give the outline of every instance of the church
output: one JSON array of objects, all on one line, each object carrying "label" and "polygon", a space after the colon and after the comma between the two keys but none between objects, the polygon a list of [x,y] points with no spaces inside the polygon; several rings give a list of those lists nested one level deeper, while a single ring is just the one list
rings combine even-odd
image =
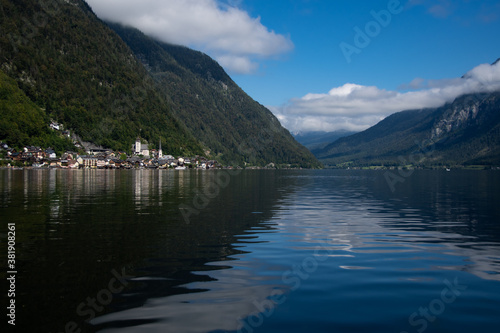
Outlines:
[{"label": "church", "polygon": [[[150,157],[150,151],[148,145],[148,143],[143,144],[140,137],[138,137],[133,148],[134,154],[137,155],[142,155],[146,157]],[[159,159],[163,159],[163,155],[161,145],[161,139],[160,139],[158,152],[156,157]]]},{"label": "church", "polygon": [[141,155],[149,157],[150,155],[150,153],[147,142],[146,144],[142,144],[141,142],[141,138],[139,136],[136,140],[134,148],[134,153],[137,155]]}]

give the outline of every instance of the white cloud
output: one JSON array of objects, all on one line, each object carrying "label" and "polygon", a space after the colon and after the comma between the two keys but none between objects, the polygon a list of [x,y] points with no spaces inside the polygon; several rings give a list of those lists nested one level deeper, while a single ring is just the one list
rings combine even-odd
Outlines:
[{"label": "white cloud", "polygon": [[221,56],[216,56],[217,62],[223,67],[232,69],[237,72],[241,74],[249,74],[255,72],[259,65],[254,62],[252,62],[249,58],[244,56],[230,55],[223,55]]},{"label": "white cloud", "polygon": [[129,25],[138,29],[145,33],[162,41],[192,47],[206,52],[222,62],[227,70],[237,73],[247,73],[255,71],[258,67],[257,60],[274,56],[290,51],[294,45],[289,38],[271,31],[260,22],[260,18],[251,18],[247,12],[231,5],[237,3],[229,1],[224,4],[215,0],[86,0],[100,18]]},{"label": "white cloud", "polygon": [[402,85],[405,89],[415,87],[420,89],[405,92],[384,90],[373,86],[364,86],[350,83],[331,89],[328,93],[318,94],[308,94],[300,98],[294,98],[284,105],[270,108],[286,128],[294,132],[299,131],[331,131],[343,129],[360,131],[372,126],[389,115],[398,111],[441,106],[463,94],[478,92],[488,92],[500,90],[500,62],[493,65],[484,64],[477,66],[461,78],[438,80],[426,80],[418,78],[407,84]]}]

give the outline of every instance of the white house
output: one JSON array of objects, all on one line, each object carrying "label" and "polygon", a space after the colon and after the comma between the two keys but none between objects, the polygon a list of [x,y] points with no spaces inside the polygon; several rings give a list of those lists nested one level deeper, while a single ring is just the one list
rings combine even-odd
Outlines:
[{"label": "white house", "polygon": [[52,149],[48,149],[44,152],[46,153],[46,157],[48,157],[50,159],[54,159],[56,158],[56,154],[54,150]]},{"label": "white house", "polygon": [[60,129],[60,124],[59,124],[55,122],[51,122],[50,127],[51,129],[59,131]]}]

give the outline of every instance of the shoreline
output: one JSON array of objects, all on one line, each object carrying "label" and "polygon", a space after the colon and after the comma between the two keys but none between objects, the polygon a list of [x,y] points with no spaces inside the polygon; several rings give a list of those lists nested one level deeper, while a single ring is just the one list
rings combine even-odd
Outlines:
[{"label": "shoreline", "polygon": [[321,169],[307,168],[279,168],[257,167],[231,167],[209,168],[204,169],[202,168],[187,168],[183,169],[169,168],[162,168],[158,167],[154,168],[150,167],[124,168],[90,168],[86,167],[82,168],[54,167],[41,167],[25,166],[21,167],[11,166],[12,167],[4,166],[0,166],[0,170],[69,170],[73,171],[88,170],[124,171],[127,170],[160,170],[183,171],[198,171],[231,170],[334,170],[357,171],[396,171],[400,170],[405,171],[428,170],[441,171],[468,170],[469,171],[500,171],[500,167],[484,165],[476,165],[472,166],[458,166],[450,168],[442,167],[420,167],[416,168],[386,167],[355,167],[349,168],[329,167],[325,167]]}]

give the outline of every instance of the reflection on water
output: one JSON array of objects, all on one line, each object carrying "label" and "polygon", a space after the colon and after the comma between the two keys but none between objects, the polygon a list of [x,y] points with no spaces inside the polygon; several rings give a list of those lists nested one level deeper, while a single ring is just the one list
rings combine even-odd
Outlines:
[{"label": "reflection on water", "polygon": [[[453,332],[486,331],[498,326],[500,315],[500,174],[496,172],[451,171],[416,171],[392,192],[381,171],[246,171],[230,177],[214,196],[203,197],[203,191],[214,184],[223,171],[121,170],[0,170],[0,211],[3,221],[16,223],[17,233],[19,326],[27,329],[62,332],[69,323],[84,331],[167,332],[255,331],[262,332],[419,332]],[[448,288],[446,282],[465,288],[453,300],[437,309],[442,291]],[[187,224],[178,205],[196,205],[196,200],[204,200]],[[428,319],[417,311],[434,304]]]}]

